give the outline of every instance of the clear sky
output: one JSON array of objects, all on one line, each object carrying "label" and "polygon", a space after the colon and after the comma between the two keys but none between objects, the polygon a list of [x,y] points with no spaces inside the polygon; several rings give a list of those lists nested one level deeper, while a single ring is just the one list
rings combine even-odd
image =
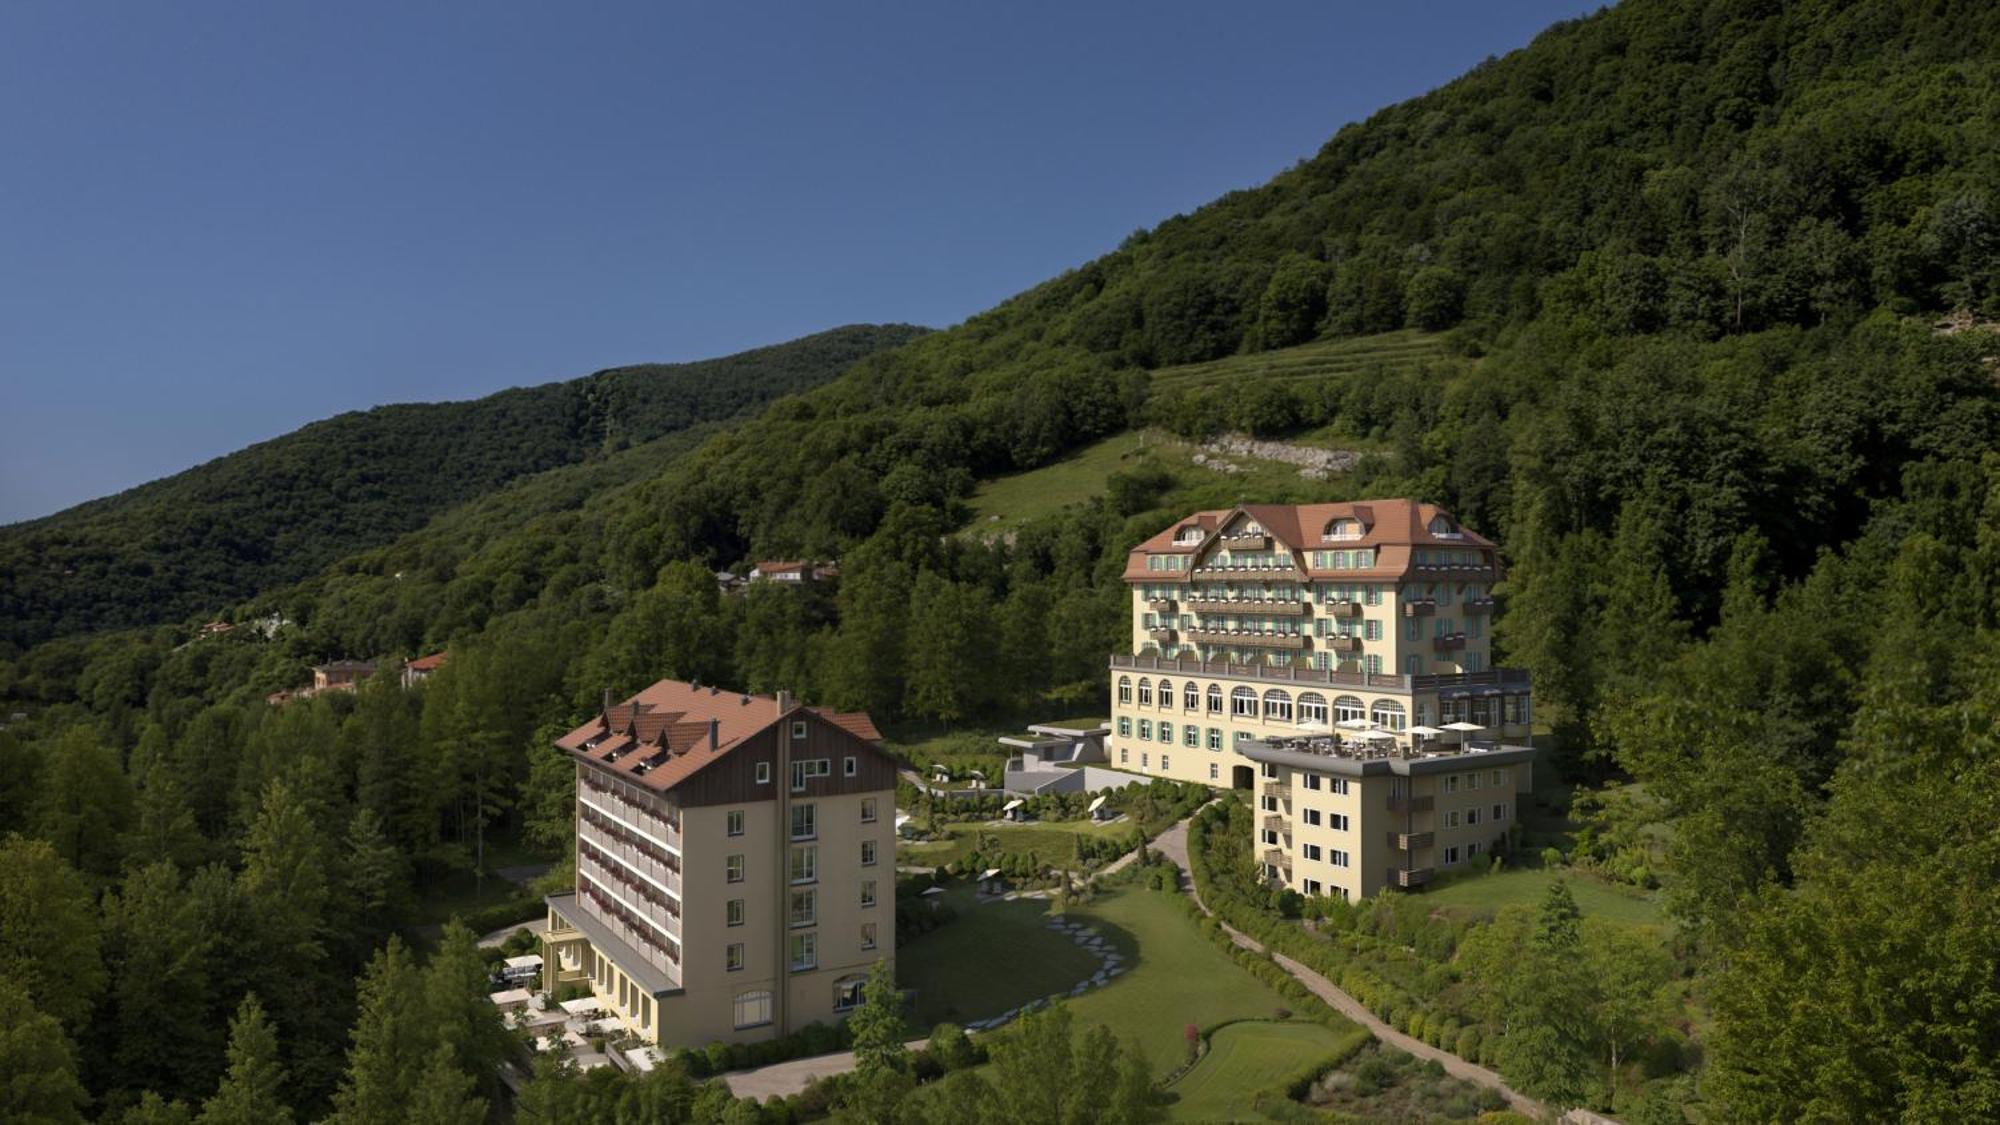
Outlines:
[{"label": "clear sky", "polygon": [[161,476],[336,412],[389,402],[464,398],[626,363],[706,358],[861,320],[946,326],[1115,246],[1127,233],[1269,176],[1312,152],[1339,127],[1528,42],[1545,24],[1596,8],[1573,0],[1269,3],[512,3],[174,3],[11,0],[0,8],[0,522],[31,517]]}]

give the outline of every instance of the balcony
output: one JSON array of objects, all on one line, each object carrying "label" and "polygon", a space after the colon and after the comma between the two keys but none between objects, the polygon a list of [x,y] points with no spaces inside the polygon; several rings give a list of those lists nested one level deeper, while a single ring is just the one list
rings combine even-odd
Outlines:
[{"label": "balcony", "polygon": [[1270,537],[1263,533],[1238,532],[1221,537],[1221,542],[1233,549],[1246,550],[1264,550],[1270,546]]},{"label": "balcony", "polygon": [[1175,599],[1168,597],[1149,599],[1146,604],[1151,609],[1162,612],[1174,612],[1175,606]]},{"label": "balcony", "polygon": [[1481,597],[1477,598],[1467,598],[1462,603],[1462,612],[1467,616],[1489,615],[1493,612],[1495,605],[1494,599],[1490,597]]},{"label": "balcony", "polygon": [[1187,599],[1187,609],[1207,615],[1216,614],[1250,616],[1302,616],[1306,608],[1305,603],[1292,599],[1260,599],[1252,598],[1222,599],[1197,597]]},{"label": "balcony", "polygon": [[1188,640],[1194,643],[1215,646],[1249,646],[1298,650],[1304,648],[1306,639],[1303,634],[1286,634],[1205,629],[1188,630]]},{"label": "balcony", "polygon": [[1409,598],[1403,600],[1402,606],[1405,617],[1413,617],[1430,616],[1434,614],[1437,607],[1434,599],[1426,598]]},{"label": "balcony", "polygon": [[1320,639],[1320,645],[1325,650],[1336,653],[1356,653],[1360,651],[1362,646],[1362,640],[1358,635],[1348,634],[1332,634]]},{"label": "balcony", "polygon": [[1262,820],[1262,828],[1267,831],[1278,832],[1290,836],[1290,829],[1288,819],[1281,814],[1275,813],[1267,813]]},{"label": "balcony", "polygon": [[1273,847],[1264,849],[1261,853],[1260,857],[1262,861],[1269,866],[1288,869],[1291,865],[1289,854],[1281,849]]},{"label": "balcony", "polygon": [[1164,627],[1152,627],[1147,629],[1147,633],[1149,637],[1155,640],[1167,640],[1171,638],[1175,632],[1172,628]]},{"label": "balcony", "polygon": [[1271,796],[1283,801],[1289,802],[1292,798],[1292,789],[1288,783],[1264,779],[1260,790],[1263,795]]},{"label": "balcony", "polygon": [[579,839],[604,853],[633,872],[643,877],[654,885],[676,896],[682,893],[681,875],[679,871],[657,857],[631,844],[617,839],[588,821],[579,821],[578,830]]},{"label": "balcony", "polygon": [[1392,794],[1388,799],[1387,806],[1390,811],[1417,814],[1430,812],[1434,807],[1434,797],[1429,795],[1415,796],[1404,794]]},{"label": "balcony", "polygon": [[1437,652],[1450,652],[1462,650],[1466,647],[1467,635],[1461,632],[1436,635],[1432,637],[1432,649]]},{"label": "balcony", "polygon": [[1434,842],[1434,833],[1430,831],[1403,833],[1391,832],[1387,834],[1388,846],[1393,849],[1411,851],[1432,846]]},{"label": "balcony", "polygon": [[1431,867],[1407,869],[1392,869],[1389,873],[1391,883],[1399,888],[1408,889],[1424,886],[1433,880],[1434,872]]},{"label": "balcony", "polygon": [[1362,605],[1358,602],[1346,600],[1337,600],[1323,603],[1320,608],[1321,616],[1332,618],[1357,618],[1362,616]]}]

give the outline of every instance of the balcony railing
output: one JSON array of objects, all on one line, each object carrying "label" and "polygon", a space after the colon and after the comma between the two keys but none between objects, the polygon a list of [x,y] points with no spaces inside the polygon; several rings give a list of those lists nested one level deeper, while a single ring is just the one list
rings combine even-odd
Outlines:
[{"label": "balcony railing", "polygon": [[1397,887],[1406,889],[1418,887],[1428,884],[1435,874],[1431,867],[1410,869],[1393,869],[1389,872],[1390,880]]},{"label": "balcony railing", "polygon": [[1467,615],[1489,615],[1493,612],[1495,605],[1494,599],[1490,597],[1481,597],[1477,598],[1467,598],[1462,603],[1462,612]]},{"label": "balcony railing", "polygon": [[1166,640],[1171,638],[1175,631],[1172,627],[1156,626],[1147,629],[1148,636],[1156,640]]},{"label": "balcony railing", "polygon": [[1393,849],[1409,851],[1431,846],[1434,841],[1434,833],[1430,831],[1404,833],[1392,832],[1387,834],[1388,846]]},{"label": "balcony railing", "polygon": [[1304,649],[1306,639],[1303,634],[1289,634],[1203,629],[1188,630],[1188,639],[1195,643],[1216,646],[1243,646],[1288,649]]},{"label": "balcony railing", "polygon": [[1338,653],[1353,653],[1361,651],[1362,641],[1360,636],[1353,634],[1330,634],[1320,640],[1321,647],[1331,652]]},{"label": "balcony railing", "polygon": [[1226,599],[1191,597],[1186,601],[1190,610],[1207,615],[1217,614],[1247,616],[1298,616],[1305,614],[1306,604],[1296,599],[1262,599],[1252,598]]},{"label": "balcony railing", "polygon": [[1280,814],[1274,813],[1268,813],[1263,817],[1262,826],[1264,830],[1283,833],[1289,836],[1290,832],[1289,822],[1287,818]]},{"label": "balcony railing", "polygon": [[1403,612],[1406,617],[1429,616],[1435,613],[1437,607],[1436,600],[1429,598],[1405,598],[1402,603]]},{"label": "balcony railing", "polygon": [[1389,811],[1416,814],[1431,812],[1434,807],[1434,797],[1430,795],[1413,796],[1406,794],[1392,794],[1388,799]]},{"label": "balcony railing", "polygon": [[676,897],[682,893],[681,872],[654,855],[648,854],[645,850],[614,838],[596,826],[586,821],[580,821],[578,827],[579,840],[599,849]]},{"label": "balcony railing", "polygon": [[1289,802],[1292,797],[1292,789],[1288,783],[1263,778],[1261,793]]},{"label": "balcony railing", "polygon": [[1284,868],[1289,868],[1291,864],[1289,856],[1286,852],[1278,848],[1266,848],[1261,854],[1262,861],[1270,866]]},{"label": "balcony railing", "polygon": [[1322,604],[1319,611],[1322,616],[1333,618],[1356,618],[1362,615],[1363,608],[1360,602],[1345,599],[1329,601]]},{"label": "balcony railing", "polygon": [[1407,674],[1395,673],[1366,673],[1350,670],[1316,669],[1299,663],[1283,666],[1237,663],[1220,659],[1205,661],[1193,656],[1168,658],[1154,653],[1130,654],[1116,653],[1109,656],[1109,668],[1117,669],[1201,674],[1241,679],[1356,687],[1404,693],[1452,688],[1497,687],[1506,692],[1528,692],[1531,679],[1525,669],[1503,668],[1479,672]]},{"label": "balcony railing", "polygon": [[1223,536],[1221,542],[1234,549],[1261,550],[1269,547],[1270,539],[1266,533],[1239,532]]},{"label": "balcony railing", "polygon": [[1174,598],[1152,598],[1146,604],[1153,610],[1164,612],[1173,612],[1176,604]]},{"label": "balcony railing", "polygon": [[1457,651],[1466,648],[1467,635],[1462,632],[1434,635],[1432,639],[1432,646],[1434,651],[1443,652]]}]

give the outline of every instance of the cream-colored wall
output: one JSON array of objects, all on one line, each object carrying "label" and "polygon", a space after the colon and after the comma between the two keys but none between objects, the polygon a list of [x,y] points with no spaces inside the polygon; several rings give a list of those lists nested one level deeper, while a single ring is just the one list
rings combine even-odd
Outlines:
[{"label": "cream-colored wall", "polygon": [[[1112,730],[1105,741],[1111,766],[1131,772],[1228,787],[1231,783],[1230,766],[1245,761],[1231,753],[1238,732],[1248,733],[1253,739],[1301,734],[1298,724],[1298,698],[1309,691],[1326,698],[1329,724],[1334,721],[1333,702],[1342,695],[1359,698],[1371,714],[1377,701],[1393,701],[1403,708],[1406,726],[1415,723],[1412,697],[1399,693],[1311,683],[1228,679],[1211,676],[1164,674],[1175,690],[1172,708],[1159,707],[1157,688],[1163,674],[1126,669],[1111,670]],[[1263,693],[1272,689],[1284,690],[1292,697],[1294,718],[1290,721],[1262,718]],[[1230,715],[1230,696],[1239,685],[1258,692],[1259,712],[1257,717]],[[1174,745],[1169,747],[1155,739],[1140,741],[1138,733],[1141,718],[1157,725],[1162,719],[1175,725]],[[1181,706],[1185,684],[1192,681],[1200,687],[1201,708],[1190,711]],[[1140,707],[1137,683],[1144,677],[1156,688],[1154,706]],[[1221,687],[1224,701],[1222,714],[1207,711],[1207,690],[1212,685]],[[1202,733],[1196,748],[1184,746],[1183,727],[1193,721]],[[1212,726],[1223,731],[1222,750],[1207,750],[1207,732]],[[1133,685],[1131,704],[1119,703],[1119,680],[1128,677]],[[1129,720],[1130,735],[1120,735],[1120,720]],[[1159,768],[1161,752],[1168,754],[1169,769]],[[1208,765],[1218,765],[1218,778],[1209,778]]]}]

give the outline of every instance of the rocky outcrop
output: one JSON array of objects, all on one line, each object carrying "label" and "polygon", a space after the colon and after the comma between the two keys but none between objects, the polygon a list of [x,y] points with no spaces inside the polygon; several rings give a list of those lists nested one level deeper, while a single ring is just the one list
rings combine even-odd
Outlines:
[{"label": "rocky outcrop", "polygon": [[1299,465],[1299,476],[1320,481],[1353,470],[1363,458],[1360,452],[1348,450],[1334,450],[1256,439],[1245,434],[1231,433],[1206,443],[1193,459],[1195,463],[1219,472],[1234,473],[1242,471],[1240,466],[1222,457],[1241,457]]}]

